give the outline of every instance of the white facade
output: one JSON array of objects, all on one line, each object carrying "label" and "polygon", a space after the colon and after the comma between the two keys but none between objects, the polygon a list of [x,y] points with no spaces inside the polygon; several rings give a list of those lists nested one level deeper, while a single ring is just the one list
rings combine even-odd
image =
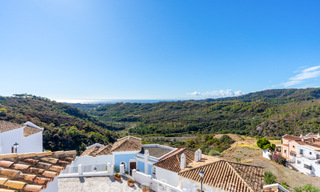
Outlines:
[{"label": "white facade", "polygon": [[270,157],[269,157],[271,154],[270,149],[264,149],[263,152],[263,157],[269,159],[270,161]]},{"label": "white facade", "polygon": [[156,167],[156,179],[173,186],[176,186],[176,188],[179,184],[179,177],[178,173],[171,171],[158,167]]},{"label": "white facade", "polygon": [[[183,191],[188,192],[195,192],[200,191],[201,185],[201,183],[196,181],[192,180],[182,177],[180,177],[179,182],[179,188],[183,189]],[[209,185],[203,184],[202,189],[203,191],[208,192],[227,192],[227,191],[217,188],[214,187]],[[232,184],[226,187],[231,190],[228,191],[236,191],[236,186],[235,186]],[[224,186],[219,186],[222,187]]]},{"label": "white facade", "polygon": [[291,161],[295,164],[292,164],[295,168],[304,173],[311,176],[315,176],[320,177],[320,151],[316,151],[318,150],[318,148],[310,146],[304,145],[298,145],[297,150],[297,157]]},{"label": "white facade", "polygon": [[[43,141],[42,137],[43,129],[35,125],[30,122],[27,122],[19,128],[7,131],[0,133],[0,154],[5,154],[15,152],[14,145],[16,143],[18,144],[17,151],[17,153],[43,152]],[[41,130],[40,132],[24,137],[24,129],[26,125]]]}]

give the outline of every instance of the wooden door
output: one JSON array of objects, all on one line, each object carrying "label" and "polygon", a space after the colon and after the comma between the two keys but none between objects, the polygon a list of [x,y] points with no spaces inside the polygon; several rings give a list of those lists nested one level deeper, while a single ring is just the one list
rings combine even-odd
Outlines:
[{"label": "wooden door", "polygon": [[130,174],[132,177],[132,170],[135,169],[136,169],[136,162],[130,162]]}]

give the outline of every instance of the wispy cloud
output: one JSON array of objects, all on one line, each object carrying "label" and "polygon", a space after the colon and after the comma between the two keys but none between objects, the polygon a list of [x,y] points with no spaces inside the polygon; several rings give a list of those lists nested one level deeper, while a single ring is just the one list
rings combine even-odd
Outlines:
[{"label": "wispy cloud", "polygon": [[301,71],[298,72],[300,73],[295,76],[290,78],[289,79],[289,80],[283,84],[284,87],[288,87],[299,84],[303,83],[304,80],[315,78],[320,76],[320,65],[318,66],[310,67],[305,69]]},{"label": "wispy cloud", "polygon": [[214,98],[229,97],[242,95],[245,93],[241,91],[234,91],[230,89],[226,89],[228,90],[223,90],[207,92],[201,93],[196,91],[191,93],[187,93],[187,95],[192,96],[196,98]]}]

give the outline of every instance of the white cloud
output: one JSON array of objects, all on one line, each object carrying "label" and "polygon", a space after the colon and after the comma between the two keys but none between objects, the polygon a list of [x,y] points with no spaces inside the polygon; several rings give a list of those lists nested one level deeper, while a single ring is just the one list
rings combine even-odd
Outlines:
[{"label": "white cloud", "polygon": [[213,98],[230,97],[237,96],[245,94],[241,91],[234,91],[230,89],[228,89],[226,90],[214,91],[201,93],[196,91],[191,93],[188,93],[188,95],[199,98]]},{"label": "white cloud", "polygon": [[289,80],[282,85],[285,87],[289,87],[295,85],[300,84],[305,80],[315,78],[320,76],[320,65],[318,66],[310,67],[301,71],[300,72],[300,73],[293,77],[289,78]]}]

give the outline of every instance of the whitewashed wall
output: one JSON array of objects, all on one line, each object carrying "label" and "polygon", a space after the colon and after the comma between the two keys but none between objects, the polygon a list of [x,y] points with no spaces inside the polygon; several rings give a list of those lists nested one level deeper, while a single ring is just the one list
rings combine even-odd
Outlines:
[{"label": "whitewashed wall", "polygon": [[160,192],[183,192],[183,190],[175,186],[173,186],[165,182],[152,178],[151,175],[149,175],[133,170],[133,172],[132,177],[134,181],[141,184],[142,185],[150,186],[150,187],[153,191]]},{"label": "whitewashed wall", "polygon": [[22,144],[19,144],[18,153],[23,152],[23,153],[34,152],[38,153],[39,152],[43,152],[43,141],[42,132],[38,132],[38,133],[33,134],[27,137],[24,137],[23,140]]},{"label": "whitewashed wall", "polygon": [[157,179],[164,182],[169,184],[173,186],[178,186],[179,184],[179,177],[178,173],[176,173],[172,171],[167,170],[159,167],[156,167],[156,179]]},{"label": "whitewashed wall", "polygon": [[[179,185],[184,191],[189,192],[197,192],[198,190],[200,191],[201,184],[199,182],[182,177],[180,177],[179,180]],[[203,191],[208,192],[228,192],[221,189],[217,188],[214,187],[209,185],[203,184]],[[226,186],[231,190],[229,191],[236,191],[235,185],[231,183]],[[221,188],[223,187],[221,184]]]},{"label": "whitewashed wall", "polygon": [[21,150],[21,146],[19,145],[23,144],[22,139],[23,141],[23,128],[24,127],[8,131],[1,133],[0,132],[1,142],[1,153],[4,154],[8,153],[12,153],[12,147],[15,142],[19,143],[18,153],[22,153],[25,152]]},{"label": "whitewashed wall", "polygon": [[269,149],[265,149],[264,151],[263,149],[263,157],[264,157],[270,160],[269,154],[270,155],[272,154],[267,150]]},{"label": "whitewashed wall", "polygon": [[82,171],[85,172],[91,172],[95,169],[94,168],[98,169],[95,171],[105,171],[105,169],[107,165],[107,163],[111,163],[109,164],[113,165],[113,155],[100,155],[95,157],[89,156],[85,155],[87,156],[78,157],[69,165],[67,167],[63,172],[64,174],[71,173],[77,173],[78,171],[78,166],[81,164],[84,170]]}]

